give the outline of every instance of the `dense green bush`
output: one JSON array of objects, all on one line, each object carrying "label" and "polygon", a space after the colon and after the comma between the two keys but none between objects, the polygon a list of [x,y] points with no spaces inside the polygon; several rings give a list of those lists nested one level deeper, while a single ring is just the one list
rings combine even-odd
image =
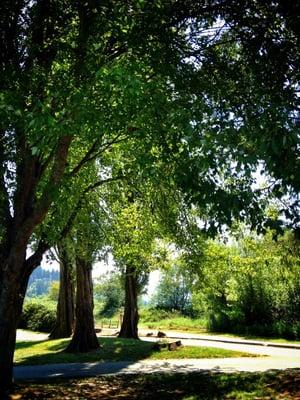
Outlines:
[{"label": "dense green bush", "polygon": [[192,290],[193,307],[206,315],[208,330],[212,331],[265,336],[283,337],[289,339],[298,339],[300,335],[300,272],[299,241],[291,231],[273,241],[271,232],[263,237],[257,237],[253,235],[246,236],[230,247],[214,242],[208,244],[201,262],[201,273],[198,281]]},{"label": "dense green bush", "polygon": [[47,332],[51,331],[54,325],[56,318],[56,314],[54,306],[49,302],[45,301],[41,302],[41,301],[32,300],[25,303],[24,305],[19,327],[23,329],[29,329],[33,331]]},{"label": "dense green bush", "polygon": [[168,311],[159,309],[143,307],[140,311],[140,325],[144,328],[154,329],[161,330],[166,330],[171,329],[183,331],[190,331],[203,332],[205,325],[205,321],[202,319],[196,319],[182,315],[179,311]]}]

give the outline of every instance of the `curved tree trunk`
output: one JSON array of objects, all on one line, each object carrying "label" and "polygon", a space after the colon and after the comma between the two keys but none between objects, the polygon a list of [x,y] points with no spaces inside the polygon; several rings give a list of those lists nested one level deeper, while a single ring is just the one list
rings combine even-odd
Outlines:
[{"label": "curved tree trunk", "polygon": [[95,330],[93,312],[93,297],[92,274],[92,267],[91,263],[76,255],[76,275],[77,279],[76,300],[76,320],[74,333],[71,341],[65,352],[86,352],[99,349],[99,345]]},{"label": "curved tree trunk", "polygon": [[139,319],[137,302],[138,294],[137,280],[135,268],[131,266],[127,266],[125,274],[125,299],[124,314],[121,329],[118,337],[125,338],[131,338],[138,339],[138,321]]},{"label": "curved tree trunk", "polygon": [[56,339],[60,338],[69,337],[72,335],[75,320],[74,319],[74,288],[72,272],[73,272],[73,266],[72,259],[65,244],[62,243],[58,245],[58,254],[60,262],[60,277],[59,296],[58,300],[57,309],[56,322],[54,328],[48,337],[51,339]]}]

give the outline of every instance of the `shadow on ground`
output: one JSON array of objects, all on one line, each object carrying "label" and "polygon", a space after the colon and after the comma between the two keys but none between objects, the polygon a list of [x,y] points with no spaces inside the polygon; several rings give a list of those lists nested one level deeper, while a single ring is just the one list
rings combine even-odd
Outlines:
[{"label": "shadow on ground", "polygon": [[61,340],[53,340],[33,342],[17,342],[16,349],[23,352],[17,365],[33,365],[61,363],[108,361],[119,361],[123,360],[130,361],[137,361],[145,359],[149,357],[157,350],[153,349],[153,343],[145,341],[129,339],[109,338],[103,338],[99,339],[101,346],[99,350],[87,353],[77,353],[75,354],[65,353],[64,350],[67,346],[69,342],[69,339]]},{"label": "shadow on ground", "polygon": [[135,400],[139,399],[148,400],[158,399],[163,400],[179,400],[245,399],[272,399],[283,398],[287,400],[300,399],[299,384],[299,370],[288,370],[281,372],[270,371],[262,374],[255,373],[222,374],[209,372],[205,373],[136,375],[101,377],[77,380],[60,381],[50,384],[44,384],[18,385],[10,399],[21,399],[32,400],[51,399],[55,400],[68,399],[76,400],[83,399],[87,400],[106,399]]}]

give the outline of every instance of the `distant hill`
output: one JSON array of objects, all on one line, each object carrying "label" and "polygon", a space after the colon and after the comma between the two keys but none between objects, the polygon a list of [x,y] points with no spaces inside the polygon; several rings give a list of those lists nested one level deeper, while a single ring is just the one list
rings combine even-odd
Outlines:
[{"label": "distant hill", "polygon": [[41,296],[47,294],[50,286],[53,281],[59,281],[59,271],[52,269],[54,270],[46,270],[40,267],[36,268],[30,277],[28,287],[26,294],[27,297],[34,297]]}]

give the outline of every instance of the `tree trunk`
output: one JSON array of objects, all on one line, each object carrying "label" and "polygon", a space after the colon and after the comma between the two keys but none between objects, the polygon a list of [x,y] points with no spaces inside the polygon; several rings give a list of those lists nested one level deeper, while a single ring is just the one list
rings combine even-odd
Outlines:
[{"label": "tree trunk", "polygon": [[138,322],[139,318],[137,301],[138,295],[137,280],[135,268],[131,266],[127,266],[125,274],[125,299],[124,314],[121,329],[118,337],[125,338],[131,338],[138,339]]},{"label": "tree trunk", "polygon": [[22,312],[22,308],[28,282],[29,276],[21,276],[18,262],[15,262],[14,269],[10,264],[5,271],[6,272],[1,274],[0,278],[0,399],[5,397],[4,393],[12,386],[13,380],[13,361],[16,339],[16,332],[20,317]]},{"label": "tree trunk", "polygon": [[67,337],[70,337],[72,334],[74,326],[74,289],[73,278],[72,274],[73,268],[72,258],[69,253],[68,249],[64,243],[58,245],[58,254],[60,262],[60,278],[59,295],[57,307],[57,311],[56,322],[54,328],[48,337],[51,339],[55,339]]},{"label": "tree trunk", "polygon": [[94,350],[99,349],[99,345],[95,330],[93,312],[93,301],[92,270],[91,263],[76,255],[76,275],[77,279],[76,302],[76,320],[74,334],[70,343],[65,352],[88,352]]}]

